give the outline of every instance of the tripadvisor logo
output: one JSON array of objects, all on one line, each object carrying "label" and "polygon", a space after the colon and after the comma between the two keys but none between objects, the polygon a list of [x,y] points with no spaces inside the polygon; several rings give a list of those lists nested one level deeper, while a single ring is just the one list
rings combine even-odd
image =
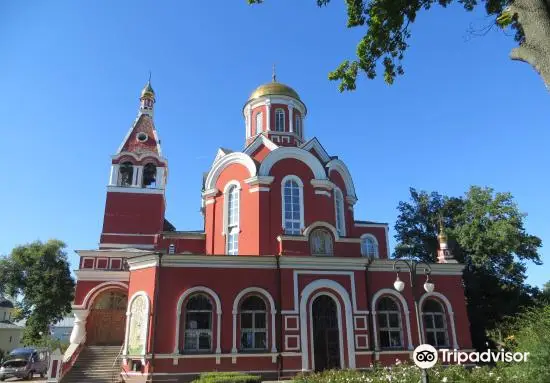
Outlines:
[{"label": "tripadvisor logo", "polygon": [[[526,362],[530,352],[507,352],[502,349],[498,351],[493,351],[489,350],[482,352],[468,352],[446,349],[440,349],[442,363],[455,363],[459,364],[467,363],[490,362]],[[424,370],[432,367],[438,362],[438,351],[432,346],[428,344],[424,344],[417,346],[413,353],[413,360],[416,365]]]}]

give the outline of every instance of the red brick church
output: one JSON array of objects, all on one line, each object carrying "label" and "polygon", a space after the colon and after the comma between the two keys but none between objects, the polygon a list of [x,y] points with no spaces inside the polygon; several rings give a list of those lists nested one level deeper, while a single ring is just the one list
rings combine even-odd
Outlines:
[{"label": "red brick church", "polygon": [[168,186],[168,166],[154,122],[155,93],[149,82],[141,92],[139,114],[112,159],[103,226],[98,249],[77,251],[80,257],[74,306],[75,322],[69,352],[78,365],[76,350],[92,346],[116,345],[120,350],[122,376],[127,381],[144,381],[150,377],[170,377],[171,381],[185,381],[204,371],[249,371],[268,376],[288,376],[303,371],[315,371],[330,368],[368,368],[373,362],[394,363],[396,359],[408,360],[416,345],[426,342],[440,348],[470,349],[471,343],[462,279],[463,265],[456,263],[447,249],[445,233],[440,233],[439,263],[419,266],[410,281],[409,270],[401,265],[396,275],[388,243],[388,224],[356,219],[354,208],[357,198],[353,180],[344,160],[330,154],[314,135],[315,127],[306,125],[308,108],[297,92],[274,79],[254,90],[242,108],[245,132],[244,149],[237,151],[220,148],[203,179],[201,208],[205,227],[196,231],[178,231],[166,218],[165,190]]}]

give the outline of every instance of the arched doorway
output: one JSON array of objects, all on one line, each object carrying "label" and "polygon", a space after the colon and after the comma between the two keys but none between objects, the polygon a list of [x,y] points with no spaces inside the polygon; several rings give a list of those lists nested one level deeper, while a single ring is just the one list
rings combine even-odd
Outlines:
[{"label": "arched doorway", "polygon": [[126,312],[128,298],[125,292],[114,290],[109,290],[100,294],[93,302],[88,319],[87,339],[86,343],[89,345],[122,345],[124,340]]},{"label": "arched doorway", "polygon": [[314,367],[316,371],[321,371],[334,368],[340,368],[341,364],[340,357],[340,334],[336,302],[332,298],[327,295],[320,295],[312,302],[312,321],[313,351]]}]

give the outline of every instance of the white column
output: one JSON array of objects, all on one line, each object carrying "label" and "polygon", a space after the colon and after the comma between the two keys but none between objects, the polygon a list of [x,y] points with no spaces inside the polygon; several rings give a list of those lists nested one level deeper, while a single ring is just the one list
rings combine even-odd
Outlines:
[{"label": "white column", "polygon": [[293,121],[294,121],[293,116],[293,104],[289,104],[288,107],[289,125],[289,130],[290,132],[294,132],[294,128]]},{"label": "white column", "polygon": [[113,164],[111,167],[111,171],[109,185],[112,186],[117,186],[119,170],[120,166],[119,164]]},{"label": "white column", "polygon": [[140,188],[143,182],[143,171],[144,167],[142,166],[136,166],[134,167],[135,171],[135,180],[136,182],[132,185]]},{"label": "white column", "polygon": [[135,186],[137,185],[137,181],[139,169],[138,166],[134,166],[132,165],[133,172],[132,175],[132,179],[131,186]]},{"label": "white column", "polygon": [[303,113],[301,116],[301,135],[305,142],[305,136],[306,138],[305,131],[305,119],[306,117]]},{"label": "white column", "polygon": [[74,313],[75,319],[73,329],[70,338],[70,344],[80,344],[85,340],[86,336],[86,320],[90,310],[84,309],[78,310],[73,310],[73,315]]},{"label": "white column", "polygon": [[156,184],[158,189],[164,189],[165,185],[165,181],[164,176],[165,172],[165,168],[161,167],[157,167],[156,170]]},{"label": "white column", "polygon": [[271,338],[272,336],[271,345],[271,351],[272,353],[276,353],[277,351],[276,343],[275,326],[275,319],[276,311],[271,311]]},{"label": "white column", "polygon": [[237,314],[237,310],[232,312],[233,316],[233,336],[232,353],[237,353],[237,349],[236,330]]},{"label": "white column", "polygon": [[248,105],[246,111],[247,115],[246,116],[246,138],[250,137],[253,134],[251,130],[252,124],[252,109],[250,105]]},{"label": "white column", "polygon": [[265,104],[266,106],[266,131],[270,131],[271,130],[271,126],[270,124],[271,120],[270,115],[271,104],[271,100],[267,99]]}]

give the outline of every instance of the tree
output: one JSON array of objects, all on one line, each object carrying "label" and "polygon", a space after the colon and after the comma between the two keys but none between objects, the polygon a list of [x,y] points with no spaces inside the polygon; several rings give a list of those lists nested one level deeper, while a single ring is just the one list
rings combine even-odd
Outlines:
[{"label": "tree", "polygon": [[[348,28],[359,27],[364,28],[365,32],[356,49],[356,57],[353,61],[345,60],[329,75],[329,79],[339,81],[339,91],[355,90],[357,76],[361,71],[371,79],[377,76],[377,64],[383,64],[385,82],[392,84],[396,76],[404,74],[402,63],[411,33],[410,26],[414,22],[419,11],[430,9],[433,5],[448,6],[454,0],[346,0]],[[540,74],[547,87],[550,88],[550,0],[457,0],[467,11],[471,11],[480,3],[484,3],[486,12],[492,19],[492,23],[502,28],[512,28],[515,32],[515,39],[519,45],[510,52],[511,59],[528,63]],[[331,0],[316,0],[319,7],[328,5]],[[248,0],[249,4],[261,3],[265,0]]]},{"label": "tree", "polygon": [[17,319],[26,319],[26,325],[23,337],[24,344],[38,344],[41,339],[40,333],[48,334],[49,325],[61,319],[71,311],[71,303],[74,298],[74,281],[71,276],[64,243],[57,240],[50,240],[45,243],[38,241],[14,248],[9,256],[0,259],[0,294],[5,293],[17,299],[18,313]]},{"label": "tree", "polygon": [[474,186],[462,197],[447,197],[435,192],[429,193],[410,188],[411,201],[407,202],[400,202],[398,206],[399,215],[395,225],[397,244],[394,256],[398,258],[408,256],[428,262],[436,262],[438,224],[440,219],[446,229],[450,249],[458,261],[466,265],[463,277],[474,346],[479,349],[483,349],[487,340],[486,332],[495,328],[507,316],[514,315],[523,308],[534,304],[540,291],[525,284],[526,261],[531,261],[537,264],[542,264],[538,250],[541,246],[541,240],[537,237],[526,233],[523,224],[524,215],[519,210],[510,193],[495,193],[493,189]]}]

